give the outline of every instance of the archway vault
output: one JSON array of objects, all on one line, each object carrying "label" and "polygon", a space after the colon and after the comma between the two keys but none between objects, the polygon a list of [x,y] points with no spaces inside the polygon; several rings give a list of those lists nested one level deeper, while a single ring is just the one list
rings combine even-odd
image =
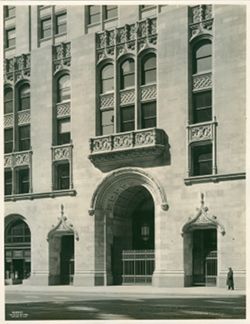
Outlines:
[{"label": "archway vault", "polygon": [[119,196],[122,192],[130,187],[137,186],[144,186],[151,194],[154,200],[155,206],[161,206],[162,210],[166,211],[169,208],[164,188],[162,186],[158,180],[147,172],[139,168],[126,168],[128,167],[113,171],[110,173],[100,182],[95,191],[92,197],[90,206],[89,211],[89,215],[94,215],[96,210],[102,209],[103,210],[113,210],[114,205]]}]

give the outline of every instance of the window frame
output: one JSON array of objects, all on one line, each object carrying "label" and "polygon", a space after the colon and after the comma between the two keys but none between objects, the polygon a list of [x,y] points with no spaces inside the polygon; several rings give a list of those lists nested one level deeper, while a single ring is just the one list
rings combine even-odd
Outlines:
[{"label": "window frame", "polygon": [[[5,46],[6,44],[5,48],[8,49],[15,48],[16,44],[16,28],[14,27],[9,27],[9,28],[5,30]],[[12,32],[13,32],[14,37],[9,37],[9,33]],[[14,43],[10,45],[10,42],[12,42]]]},{"label": "window frame", "polygon": [[[23,83],[18,89],[18,111],[21,111],[30,110],[30,85],[27,83]],[[23,101],[24,99],[28,99],[28,101],[27,108],[24,107],[26,106],[24,104],[23,106]],[[28,89],[27,95],[25,92],[23,96],[22,91],[22,90],[24,89]]]},{"label": "window frame", "polygon": [[57,145],[61,145],[70,144],[71,142],[71,131],[67,132],[60,132],[60,128],[63,122],[64,123],[68,123],[69,127],[70,127],[71,120],[70,119],[70,115],[69,117],[65,117],[59,118],[57,120],[57,126],[56,124],[57,130]]},{"label": "window frame", "polygon": [[[70,162],[66,160],[58,162],[55,162],[53,166],[54,170],[54,177],[53,190],[70,190],[71,180],[70,181],[71,176],[70,171]],[[62,180],[62,175],[60,178],[59,175],[59,169],[66,166],[67,165],[68,167],[68,175],[66,176],[64,175]],[[67,188],[62,188],[62,181],[66,179],[68,179],[68,184]]]},{"label": "window frame", "polygon": [[[140,108],[141,112],[141,129],[152,128],[157,127],[157,101],[155,100],[153,101],[151,101],[141,102]],[[145,110],[147,105],[151,105],[149,104],[154,104],[155,113],[156,114],[145,117],[144,116],[144,110]],[[145,127],[145,121],[149,121],[147,120],[155,120],[155,122],[153,126]]]},{"label": "window frame", "polygon": [[[8,154],[13,152],[14,148],[14,131],[13,127],[9,128],[5,128],[4,130],[4,154]],[[12,138],[7,141],[6,139],[6,135],[5,133],[8,132],[10,133],[8,134],[12,134]],[[7,149],[8,146],[12,147],[9,149]]]},{"label": "window frame", "polygon": [[[10,168],[6,168],[4,171],[4,194],[5,196],[10,195],[14,194],[13,193],[13,173],[11,169]],[[7,182],[6,175],[7,173],[10,174],[10,181]],[[10,188],[10,190],[5,190],[8,188]],[[6,193],[9,192],[11,193]]]},{"label": "window frame", "polygon": [[[135,130],[135,107],[134,103],[132,106],[131,104],[129,105],[121,106],[120,109],[120,132],[129,132]],[[123,114],[124,110],[125,110],[130,108],[132,112],[133,110],[133,118],[129,119],[123,120]],[[123,128],[128,124],[130,124],[133,123],[133,127],[132,128],[127,130]]]},{"label": "window frame", "polygon": [[[5,244],[9,244],[26,243],[30,243],[31,241],[31,232],[29,227],[26,222],[19,218],[20,219],[15,220],[8,225],[5,232]],[[13,232],[14,227],[15,229],[15,225],[22,225],[19,230],[21,230],[20,233],[22,234],[18,235],[15,235]],[[12,239],[18,237],[23,239],[21,241]]]},{"label": "window frame", "polygon": [[[191,170],[191,175],[192,177],[199,176],[208,176],[213,174],[213,159],[214,161],[213,152],[213,143],[209,141],[205,141],[201,143],[194,143],[190,145],[191,165],[190,172]],[[206,162],[211,164],[206,168],[210,168],[210,172],[208,173],[202,173],[201,170],[201,165],[204,161],[199,161],[199,156],[203,154],[211,154],[211,159],[206,159],[205,163]],[[202,152],[197,151],[199,150],[203,150],[207,149],[207,151],[209,147],[209,152]],[[197,172],[198,168],[200,170]]]},{"label": "window frame", "polygon": [[[87,10],[87,25],[96,25],[101,23],[101,6],[99,5],[88,5]],[[99,7],[99,11],[98,12],[93,14],[93,12],[91,15],[91,8],[93,7]],[[92,17],[96,17],[94,16],[99,16],[99,20],[98,21],[94,21],[93,23],[92,18]]]},{"label": "window frame", "polygon": [[[4,115],[13,113],[14,95],[14,92],[12,88],[13,87],[8,86],[4,88]],[[13,98],[6,100],[6,95],[7,91],[11,92],[12,95],[10,96]],[[11,111],[7,111],[6,107],[7,107],[6,103],[7,104],[11,102],[12,103],[11,106],[12,110],[11,108]]]},{"label": "window frame", "polygon": [[[47,16],[40,18],[40,40],[48,39],[52,37],[52,32],[53,28],[52,23],[52,17],[50,16]],[[47,21],[51,21],[50,22],[49,28],[43,28],[43,24]],[[48,36],[45,36],[45,31],[46,33],[49,29],[50,33]]]},{"label": "window frame", "polygon": [[[4,9],[4,17],[5,19],[14,18],[16,15],[16,6],[10,6],[6,5]],[[14,15],[13,12],[11,15],[10,13],[12,9],[14,11]]]},{"label": "window frame", "polygon": [[[30,168],[28,167],[19,167],[15,169],[16,188],[17,194],[25,194],[30,193],[30,187],[31,189],[30,180]],[[21,174],[23,173],[26,172],[26,179],[21,179]],[[22,187],[26,185],[27,185],[27,189],[25,191]]]},{"label": "window frame", "polygon": [[[116,5],[104,5],[103,8],[103,17],[104,21],[108,21],[110,20],[117,19],[118,17],[118,6]],[[117,12],[116,13],[116,15],[111,17],[108,17],[108,14],[113,11]],[[113,8],[110,8],[111,7]]]},{"label": "window frame", "polygon": [[[70,83],[71,81],[69,73],[63,73],[58,76],[56,80],[56,103],[59,104],[65,102],[67,102],[71,100],[71,90]],[[68,82],[69,84],[69,86],[64,86],[59,82],[61,82],[63,78],[64,78],[67,77],[67,81],[64,83]],[[68,93],[68,95],[66,99],[63,99],[63,93],[66,93],[64,92]]]},{"label": "window frame", "polygon": [[[156,53],[152,52],[145,54],[141,59],[140,64],[141,62],[141,66],[140,73],[141,71],[140,85],[143,86],[154,84],[158,83],[157,82],[157,58]],[[146,73],[151,71],[155,71],[155,80],[150,82],[146,82]],[[149,68],[145,69],[145,64],[150,58],[155,58],[155,67],[153,68]]]},{"label": "window frame", "polygon": [[[114,92],[114,64],[110,62],[108,62],[101,67],[100,72],[100,94],[104,94]],[[112,76],[110,77],[105,77],[104,79],[103,73],[105,68],[110,67],[108,66],[112,66]],[[112,85],[112,89],[107,89],[109,90],[104,91],[104,81],[108,81],[106,80],[113,80]]]},{"label": "window frame", "polygon": [[[192,74],[195,75],[204,74],[212,71],[212,59],[213,55],[212,50],[212,42],[210,39],[206,38],[204,39],[198,40],[192,47]],[[210,45],[210,54],[208,55],[202,56],[198,58],[197,57],[197,51],[201,49],[203,46],[207,46],[205,45]],[[208,69],[204,69],[200,70],[198,68],[198,61],[202,61],[200,60],[205,59],[207,58],[210,58],[210,62],[211,61]]]},{"label": "window frame", "polygon": [[[120,78],[119,82],[120,90],[123,90],[135,88],[136,84],[135,77],[135,59],[131,57],[126,57],[120,64]],[[133,71],[129,71],[124,73],[123,66],[127,61],[128,61],[130,65],[133,61]],[[127,86],[125,86],[125,78],[128,78],[128,81],[130,76],[133,76],[132,81],[133,79],[133,84],[131,84]]]},{"label": "window frame", "polygon": [[[18,148],[20,152],[25,151],[26,151],[30,150],[31,144],[30,128],[30,124],[24,124],[26,125],[22,125],[18,126]],[[21,131],[25,129],[28,129],[28,135],[30,136],[21,136]]]},{"label": "window frame", "polygon": [[[67,33],[67,13],[68,12],[65,11],[55,14],[55,36],[58,36],[63,35]],[[64,19],[62,23],[58,23],[58,19],[63,16],[64,16]],[[59,33],[59,29],[63,26],[66,29],[64,30],[60,32]]]}]

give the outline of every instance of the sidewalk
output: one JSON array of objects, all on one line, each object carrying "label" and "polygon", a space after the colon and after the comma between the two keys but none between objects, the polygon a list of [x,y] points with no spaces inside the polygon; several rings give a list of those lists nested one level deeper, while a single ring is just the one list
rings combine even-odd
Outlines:
[{"label": "sidewalk", "polygon": [[243,296],[247,293],[243,290],[237,290],[230,291],[225,288],[211,287],[190,287],[172,288],[145,286],[100,286],[90,287],[68,286],[39,286],[17,285],[10,285],[5,287],[5,292],[44,292],[49,293],[49,292],[78,293],[82,292],[88,294],[115,294],[124,295],[122,294],[141,295],[143,294],[148,295],[154,295],[179,296],[228,296]]}]

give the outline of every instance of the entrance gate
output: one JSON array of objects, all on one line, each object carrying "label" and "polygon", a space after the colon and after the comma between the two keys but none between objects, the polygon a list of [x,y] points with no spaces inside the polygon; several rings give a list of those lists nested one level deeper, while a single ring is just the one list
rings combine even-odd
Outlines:
[{"label": "entrance gate", "polygon": [[151,284],[152,280],[152,275],[154,270],[154,266],[155,258],[154,250],[128,250],[122,252],[123,273],[122,278],[122,284],[126,285],[133,284]]},{"label": "entrance gate", "polygon": [[207,256],[205,262],[205,274],[206,286],[216,286],[217,272],[217,251],[211,251]]}]

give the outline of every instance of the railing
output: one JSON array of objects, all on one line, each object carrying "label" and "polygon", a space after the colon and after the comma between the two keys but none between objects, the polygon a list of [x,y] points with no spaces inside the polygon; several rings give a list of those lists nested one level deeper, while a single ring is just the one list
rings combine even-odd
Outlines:
[{"label": "railing", "polygon": [[124,285],[129,284],[150,284],[152,281],[152,275],[154,270],[155,260],[155,255],[154,250],[128,250],[122,252],[123,273],[122,278],[122,282]]}]

